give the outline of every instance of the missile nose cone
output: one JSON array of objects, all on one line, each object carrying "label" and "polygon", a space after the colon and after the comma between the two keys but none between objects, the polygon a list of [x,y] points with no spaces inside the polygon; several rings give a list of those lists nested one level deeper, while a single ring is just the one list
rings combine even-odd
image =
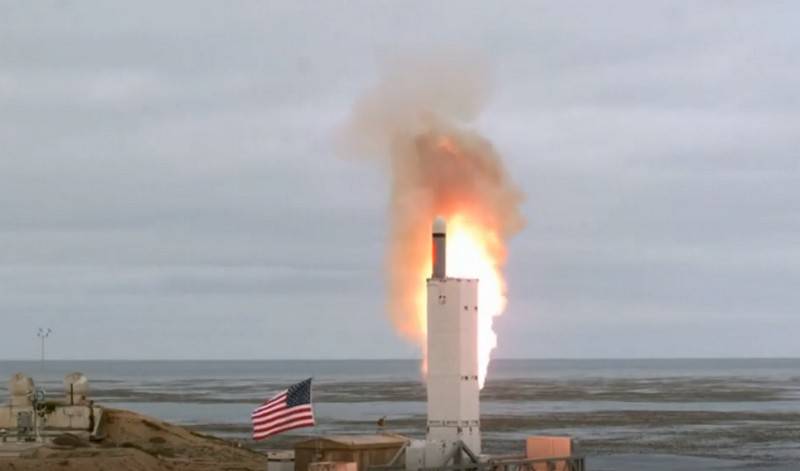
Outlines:
[{"label": "missile nose cone", "polygon": [[437,216],[434,220],[432,228],[432,234],[446,234],[446,221],[442,216]]}]

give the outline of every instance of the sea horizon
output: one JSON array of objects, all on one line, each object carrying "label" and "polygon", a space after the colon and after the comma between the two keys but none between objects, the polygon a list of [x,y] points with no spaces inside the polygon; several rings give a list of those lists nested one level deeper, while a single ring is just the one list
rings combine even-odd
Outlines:
[{"label": "sea horizon", "polygon": [[[91,357],[93,358],[67,357],[52,358],[46,357],[44,361],[116,361],[125,362],[130,361],[135,362],[158,361],[181,362],[203,361],[234,362],[259,361],[345,361],[422,361],[422,358],[397,357],[360,358],[356,357],[328,358],[219,358],[208,357],[202,358],[116,358],[111,357],[103,358]],[[800,356],[683,356],[665,357],[661,356],[647,357],[639,357],[633,356],[631,357],[494,357],[490,361],[574,361],[661,361],[684,360],[800,360]],[[11,358],[0,358],[0,361],[22,361],[41,362],[41,357],[13,357]]]}]

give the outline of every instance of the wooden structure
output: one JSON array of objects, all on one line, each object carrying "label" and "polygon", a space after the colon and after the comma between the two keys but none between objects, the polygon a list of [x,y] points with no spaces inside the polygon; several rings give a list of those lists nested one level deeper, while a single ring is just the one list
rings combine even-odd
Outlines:
[{"label": "wooden structure", "polygon": [[295,459],[295,471],[307,471],[311,463],[318,462],[352,462],[356,463],[358,471],[366,471],[369,466],[384,465],[390,463],[408,442],[407,438],[399,435],[389,434],[378,434],[376,435],[335,435],[313,438],[299,442],[294,445]]}]

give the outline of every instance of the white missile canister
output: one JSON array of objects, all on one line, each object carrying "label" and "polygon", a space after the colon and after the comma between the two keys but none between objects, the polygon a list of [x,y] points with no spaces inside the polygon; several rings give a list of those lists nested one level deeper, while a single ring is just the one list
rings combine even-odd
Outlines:
[{"label": "white missile canister", "polygon": [[481,454],[478,366],[478,279],[446,278],[445,267],[445,246],[446,228],[444,219],[437,218],[433,226],[433,242],[434,252],[433,273],[427,283],[427,394],[428,428],[427,441],[448,444],[462,442],[475,454]]}]

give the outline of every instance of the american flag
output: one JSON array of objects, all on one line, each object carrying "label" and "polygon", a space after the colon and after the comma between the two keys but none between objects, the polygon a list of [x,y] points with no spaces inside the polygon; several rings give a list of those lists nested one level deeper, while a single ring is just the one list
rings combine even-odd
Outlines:
[{"label": "american flag", "polygon": [[288,430],[315,425],[311,396],[311,378],[291,386],[267,401],[252,412],[251,417],[253,424],[253,440],[261,440]]}]

